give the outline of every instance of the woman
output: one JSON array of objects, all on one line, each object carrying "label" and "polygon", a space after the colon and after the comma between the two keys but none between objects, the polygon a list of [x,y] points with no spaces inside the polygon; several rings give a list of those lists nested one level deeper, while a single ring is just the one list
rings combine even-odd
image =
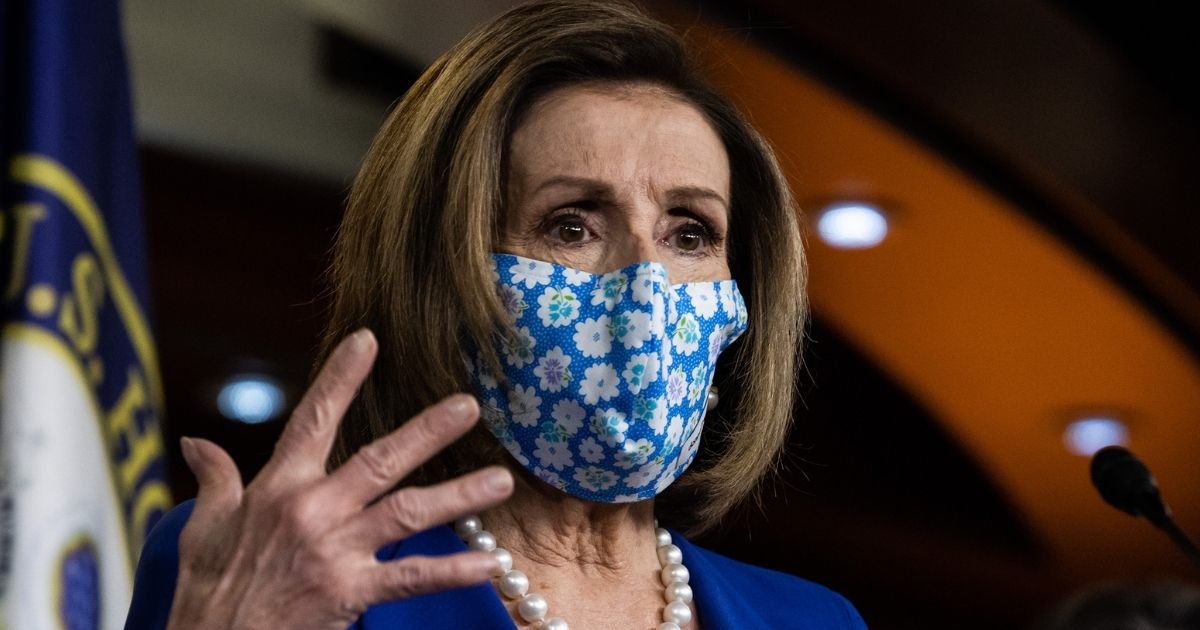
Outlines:
[{"label": "woman", "polygon": [[374,142],[351,192],[332,267],[333,313],[323,351],[324,365],[291,418],[267,467],[245,488],[223,450],[203,440],[183,440],[183,453],[201,483],[197,500],[174,510],[152,535],[140,565],[129,627],[214,628],[397,628],[404,627],[637,628],[864,627],[855,610],[837,595],[797,578],[742,565],[693,546],[653,520],[665,501],[683,506],[676,518],[695,532],[709,526],[750,493],[771,467],[787,433],[797,346],[805,312],[804,261],[794,206],[770,151],[733,108],[698,76],[673,32],[627,5],[550,1],[520,6],[473,33],[432,65],[397,106]]}]

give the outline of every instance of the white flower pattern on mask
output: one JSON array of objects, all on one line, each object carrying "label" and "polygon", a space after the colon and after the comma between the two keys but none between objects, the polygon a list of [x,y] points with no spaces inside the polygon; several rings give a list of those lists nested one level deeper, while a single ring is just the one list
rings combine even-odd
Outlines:
[{"label": "white flower pattern on mask", "polygon": [[609,321],[609,331],[612,339],[621,343],[625,349],[640,349],[646,341],[650,339],[652,332],[650,325],[650,315],[639,310],[632,311],[616,313]]},{"label": "white flower pattern on mask", "polygon": [[666,392],[667,401],[671,406],[679,405],[686,395],[688,386],[686,375],[679,368],[671,371],[667,379]]},{"label": "white flower pattern on mask", "polygon": [[619,392],[619,378],[615,369],[610,365],[603,363],[589,367],[585,371],[585,377],[580,385],[579,390],[585,403],[591,405],[603,400],[608,401],[617,396]]},{"label": "white flower pattern on mask", "polygon": [[594,464],[599,463],[604,457],[604,448],[592,437],[587,437],[579,444],[579,451],[580,457],[589,463]]},{"label": "white flower pattern on mask", "polygon": [[558,392],[572,381],[573,377],[569,369],[571,357],[565,354],[561,348],[556,346],[540,359],[533,373],[539,378],[539,387],[549,392]]},{"label": "white flower pattern on mask", "polygon": [[692,309],[696,316],[702,319],[707,319],[712,317],[716,313],[718,306],[718,298],[716,290],[712,284],[706,283],[692,283],[687,285],[686,291],[691,301]]},{"label": "white flower pattern on mask", "polygon": [[667,426],[666,436],[668,441],[674,444],[678,445],[682,439],[683,429],[683,418],[679,415],[672,415]]},{"label": "white flower pattern on mask", "polygon": [[658,359],[654,354],[645,353],[635,355],[628,361],[622,374],[629,392],[635,395],[640,393],[642,389],[658,379]]},{"label": "white flower pattern on mask", "polygon": [[666,314],[666,300],[661,293],[656,293],[651,298],[649,303],[651,307],[650,316],[651,337],[660,338],[664,336],[666,332],[665,328],[667,320]]},{"label": "white flower pattern on mask", "polygon": [[543,325],[548,327],[553,326],[566,326],[578,317],[580,303],[577,297],[571,289],[567,288],[558,289],[553,287],[548,287],[538,299],[539,306],[538,315]]},{"label": "white flower pattern on mask", "polygon": [[694,403],[698,401],[702,396],[706,397],[708,385],[708,375],[706,366],[702,364],[694,367],[690,379],[688,389],[688,401]]},{"label": "white flower pattern on mask", "polygon": [[736,317],[738,310],[738,300],[735,298],[736,288],[731,284],[722,283],[717,290],[720,304],[725,315],[729,317]]},{"label": "white flower pattern on mask", "polygon": [[648,423],[649,428],[653,431],[655,435],[662,435],[666,427],[667,410],[667,406],[661,403],[659,399],[654,407],[652,415]]},{"label": "white flower pattern on mask", "polygon": [[624,480],[625,485],[633,489],[641,489],[653,482],[659,475],[662,471],[662,464],[658,462],[649,462],[626,476]]},{"label": "white flower pattern on mask", "polygon": [[574,286],[578,286],[588,282],[593,279],[593,275],[583,271],[564,267],[563,272],[564,278],[567,284]]},{"label": "white flower pattern on mask", "polygon": [[478,352],[469,349],[467,370],[481,398],[485,425],[518,462],[543,482],[589,501],[621,502],[651,498],[681,475],[698,450],[705,400],[717,355],[744,331],[746,321],[745,306],[733,280],[670,285],[665,268],[658,263],[641,263],[600,275],[505,254],[496,254],[493,268],[503,312],[511,318],[511,339],[497,338],[501,374],[488,374]]},{"label": "white flower pattern on mask", "polygon": [[583,407],[573,400],[565,399],[557,402],[553,405],[551,416],[558,426],[562,427],[566,433],[573,436],[582,428],[586,413]]},{"label": "white flower pattern on mask", "polygon": [[503,309],[511,322],[515,323],[522,315],[527,307],[524,297],[524,293],[519,289],[515,287],[505,285],[500,287],[498,295]]},{"label": "white flower pattern on mask", "polygon": [[536,447],[533,453],[538,459],[542,466],[548,469],[553,468],[560,471],[567,467],[574,466],[570,448],[567,442],[552,440],[548,440],[538,436],[535,440]]},{"label": "white flower pattern on mask", "polygon": [[613,408],[603,409],[598,409],[594,412],[591,422],[591,429],[600,440],[612,447],[623,443],[625,439],[625,433],[629,428],[625,414]]},{"label": "white flower pattern on mask", "polygon": [[613,487],[618,481],[616,474],[612,471],[594,466],[589,466],[576,469],[574,476],[575,481],[579,483],[582,488],[591,492],[603,492]]},{"label": "white flower pattern on mask", "polygon": [[473,363],[469,364],[469,369],[474,371],[476,377],[479,384],[487,390],[491,391],[496,389],[498,385],[496,378],[487,367],[486,362],[482,355],[477,355]]},{"label": "white flower pattern on mask", "polygon": [[610,352],[612,347],[612,339],[609,327],[609,315],[601,315],[596,318],[589,318],[575,325],[575,332],[573,339],[577,347],[584,357],[593,358],[602,358]]},{"label": "white flower pattern on mask", "polygon": [[643,264],[638,266],[637,270],[634,275],[634,279],[630,285],[631,296],[636,304],[651,304],[655,297],[661,295],[657,288],[666,282],[665,273],[658,267],[648,264]]},{"label": "white flower pattern on mask", "polygon": [[533,471],[534,475],[546,483],[550,485],[561,489],[565,487],[565,481],[561,478],[559,474],[553,471],[547,470],[541,467],[535,467]]},{"label": "white flower pattern on mask", "polygon": [[532,289],[539,285],[549,284],[549,280],[554,268],[553,264],[529,259],[520,259],[520,261],[509,268],[513,284],[524,284],[526,289]]},{"label": "white flower pattern on mask", "polygon": [[617,271],[602,275],[599,282],[592,294],[591,305],[601,305],[610,310],[623,298],[629,280],[623,271]]},{"label": "white flower pattern on mask", "polygon": [[514,333],[504,341],[504,355],[509,365],[517,368],[521,368],[533,360],[533,349],[537,342],[530,334],[529,327],[522,327],[512,332]]},{"label": "white flower pattern on mask", "polygon": [[709,335],[708,344],[708,364],[715,366],[718,356],[723,348],[726,335],[722,328],[714,331]]},{"label": "white flower pattern on mask", "polygon": [[699,325],[695,317],[687,313],[683,313],[680,317],[673,333],[673,346],[680,352],[685,355],[690,355],[698,348],[700,337]]},{"label": "white flower pattern on mask", "polygon": [[649,440],[643,438],[636,440],[626,440],[623,444],[620,450],[616,452],[615,465],[619,468],[627,470],[647,463],[654,450],[653,445]]},{"label": "white flower pattern on mask", "polygon": [[514,422],[522,426],[536,426],[541,414],[540,407],[542,400],[537,394],[537,390],[531,385],[526,387],[517,384],[508,392],[509,408]]}]

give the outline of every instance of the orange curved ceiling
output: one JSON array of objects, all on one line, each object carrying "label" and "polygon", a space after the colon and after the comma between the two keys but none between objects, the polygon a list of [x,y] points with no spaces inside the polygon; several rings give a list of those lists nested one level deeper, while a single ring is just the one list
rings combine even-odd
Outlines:
[{"label": "orange curved ceiling", "polygon": [[1065,451],[1061,430],[1077,412],[1115,412],[1130,424],[1132,449],[1150,464],[1186,531],[1200,531],[1200,470],[1192,454],[1200,452],[1200,364],[1152,315],[1069,246],[1047,232],[1020,210],[945,159],[799,70],[750,44],[742,34],[692,22],[685,31],[713,80],[736,101],[774,145],[798,198],[809,215],[821,201],[847,198],[880,201],[891,214],[891,234],[880,247],[863,251],[835,250],[810,237],[810,289],[814,309],[925,406],[1006,493],[1047,550],[1048,564],[1038,569],[1049,583],[1077,584],[1098,579],[1172,573],[1188,575],[1188,566],[1158,531],[1103,504],[1087,480],[1087,460]]}]

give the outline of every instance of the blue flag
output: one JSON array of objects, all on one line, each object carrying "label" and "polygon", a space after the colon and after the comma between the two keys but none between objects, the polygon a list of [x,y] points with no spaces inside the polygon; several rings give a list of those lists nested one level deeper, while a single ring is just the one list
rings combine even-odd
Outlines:
[{"label": "blue flag", "polygon": [[158,366],[148,318],[148,295],[138,173],[128,82],[116,0],[3,0],[0,15],[0,307],[0,627],[27,629],[122,628],[128,605],[133,564],[147,532],[172,502],[165,482],[159,422],[163,401]]}]

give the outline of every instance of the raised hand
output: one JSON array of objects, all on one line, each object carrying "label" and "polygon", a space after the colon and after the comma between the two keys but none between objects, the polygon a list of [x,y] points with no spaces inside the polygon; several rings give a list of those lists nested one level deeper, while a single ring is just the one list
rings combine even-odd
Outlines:
[{"label": "raised hand", "polygon": [[467,552],[441,557],[412,557],[390,562],[378,562],[373,553],[383,545],[444,522],[494,506],[509,497],[514,483],[508,470],[494,466],[430,487],[408,487],[386,494],[405,475],[468,431],[478,419],[479,410],[473,396],[455,394],[420,413],[394,432],[367,445],[340,468],[327,475],[325,465],[338,424],[371,367],[378,349],[374,336],[364,328],[348,337],[335,349],[291,417],[268,464],[245,488],[229,455],[210,441],[184,438],[183,455],[200,483],[194,511],[180,538],[180,570],[168,627],[173,630],[198,629],[305,628],[343,630],[372,604],[487,581],[499,565],[489,553]]}]

